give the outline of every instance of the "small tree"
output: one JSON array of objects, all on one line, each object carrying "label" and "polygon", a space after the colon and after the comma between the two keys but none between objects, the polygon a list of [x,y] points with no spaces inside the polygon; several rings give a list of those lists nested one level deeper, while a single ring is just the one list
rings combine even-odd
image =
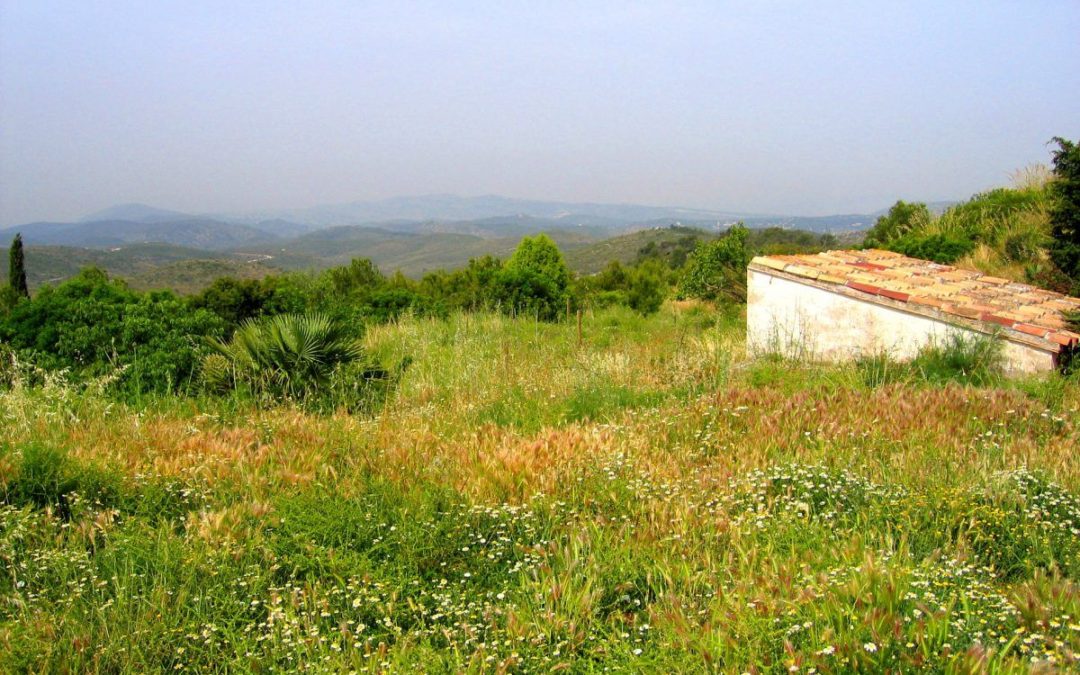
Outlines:
[{"label": "small tree", "polygon": [[21,234],[16,234],[9,252],[9,285],[18,295],[28,298],[29,294],[26,275],[24,252]]},{"label": "small tree", "polygon": [[628,283],[627,296],[627,303],[631,309],[643,315],[655,314],[663,304],[666,287],[661,271],[654,266],[658,267],[657,263],[642,265],[635,269]]},{"label": "small tree", "polygon": [[508,261],[506,269],[532,272],[542,275],[555,284],[556,288],[564,290],[568,287],[571,275],[559,248],[549,236],[541,233],[533,237],[527,237],[523,238]]},{"label": "small tree", "polygon": [[732,227],[726,235],[718,240],[698,245],[688,260],[679,283],[679,296],[710,300],[724,300],[746,302],[746,270],[751,258],[747,245],[749,231],[741,222]]},{"label": "small tree", "polygon": [[558,318],[569,297],[571,274],[555,242],[545,234],[539,234],[533,237],[524,237],[503,269],[499,272],[496,282],[496,297],[505,309],[518,313],[532,314],[543,320],[554,320]]},{"label": "small tree", "polygon": [[1050,217],[1051,221],[1053,242],[1050,249],[1051,258],[1058,268],[1072,279],[1074,289],[1080,288],[1080,145],[1056,136],[1052,141],[1058,144],[1058,149],[1053,152],[1053,167],[1054,179],[1051,185],[1053,200]]}]

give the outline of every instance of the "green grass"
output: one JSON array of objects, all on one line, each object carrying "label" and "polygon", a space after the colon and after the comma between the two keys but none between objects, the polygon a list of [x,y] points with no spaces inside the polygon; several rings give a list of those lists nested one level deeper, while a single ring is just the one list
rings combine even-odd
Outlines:
[{"label": "green grass", "polygon": [[314,414],[290,407],[256,410],[238,399],[153,399],[138,407],[117,404],[92,387],[73,388],[54,375],[39,385],[0,390],[0,671],[9,672],[602,672],[1011,672],[1076,668],[1080,639],[1080,386],[1075,377],[987,378],[966,359],[982,352],[952,345],[908,365],[881,358],[838,367],[744,356],[742,319],[696,306],[670,306],[648,319],[618,308],[586,315],[580,344],[575,326],[488,315],[455,315],[445,320],[409,318],[368,331],[365,347],[383,363],[414,359],[383,408],[372,415]]}]

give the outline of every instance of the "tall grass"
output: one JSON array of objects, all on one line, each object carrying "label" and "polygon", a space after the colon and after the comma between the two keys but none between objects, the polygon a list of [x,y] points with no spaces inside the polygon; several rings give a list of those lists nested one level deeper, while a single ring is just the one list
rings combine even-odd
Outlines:
[{"label": "tall grass", "polygon": [[741,320],[720,320],[699,308],[670,305],[649,319],[617,308],[585,316],[580,344],[574,326],[487,314],[404,320],[366,333],[363,348],[382,362],[414,361],[374,415],[314,414],[290,405],[260,408],[236,399],[161,400],[137,409],[58,383],[0,389],[0,670],[46,672],[208,671],[445,672],[809,672],[1006,672],[1077,667],[1080,557],[1080,388],[1075,380],[980,378],[981,352],[924,359],[920,368],[888,362],[843,366],[747,359]]}]

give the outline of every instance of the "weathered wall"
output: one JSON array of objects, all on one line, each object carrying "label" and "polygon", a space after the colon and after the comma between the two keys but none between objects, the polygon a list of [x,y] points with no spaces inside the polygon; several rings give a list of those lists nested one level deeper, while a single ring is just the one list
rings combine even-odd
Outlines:
[{"label": "weathered wall", "polygon": [[[926,343],[943,340],[953,331],[974,332],[945,322],[846,296],[751,269],[748,274],[747,341],[750,352],[777,352],[810,359],[838,361],[885,352],[897,360],[913,358]],[[1038,372],[1054,369],[1054,354],[1026,345],[1005,340],[1004,355],[1007,369],[1014,372]]]}]

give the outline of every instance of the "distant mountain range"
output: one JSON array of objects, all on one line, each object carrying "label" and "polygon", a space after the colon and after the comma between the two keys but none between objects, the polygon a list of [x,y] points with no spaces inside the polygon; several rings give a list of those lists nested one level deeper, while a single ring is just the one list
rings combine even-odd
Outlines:
[{"label": "distant mountain range", "polygon": [[427,195],[312,207],[305,209],[247,214],[190,214],[139,204],[122,204],[86,215],[75,222],[34,222],[3,229],[0,234],[22,233],[27,244],[77,246],[103,248],[136,243],[163,243],[209,250],[225,250],[243,246],[272,245],[334,227],[366,227],[399,234],[463,234],[486,238],[520,236],[538,231],[565,230],[601,237],[659,226],[678,225],[717,230],[740,220],[752,227],[778,226],[822,232],[844,232],[869,228],[880,213],[824,216],[780,216],[673,207],[525,200],[496,196],[462,197],[451,195]]},{"label": "distant mountain range", "polygon": [[53,222],[36,222],[9,228],[0,233],[5,235],[20,232],[27,245],[54,245],[96,248],[110,248],[139,243],[161,243],[213,251],[222,250],[254,244],[263,244],[279,238],[274,234],[251,226],[181,215],[180,219],[159,221],[105,220],[81,221],[73,223]]},{"label": "distant mountain range", "polygon": [[[193,287],[217,270],[237,268],[239,274],[262,274],[271,269],[314,269],[343,264],[356,257],[369,258],[386,271],[400,270],[410,276],[462,266],[472,257],[488,254],[508,256],[522,236],[542,232],[550,234],[580,270],[591,270],[599,260],[618,248],[620,258],[632,259],[641,235],[648,240],[675,236],[683,227],[714,234],[741,220],[752,228],[780,227],[846,236],[869,228],[881,213],[822,216],[775,216],[694,209],[615,204],[548,202],[492,196],[470,197],[431,195],[315,207],[301,210],[242,215],[182,213],[141,204],[122,204],[87,215],[75,222],[33,222],[0,230],[0,247],[19,231],[40,263],[38,283],[62,278],[69,270],[63,260],[70,260],[72,265],[98,264],[112,270],[132,270],[144,276],[159,265],[170,265],[192,279],[175,287]],[[949,203],[934,203],[931,210],[943,210]]]}]

